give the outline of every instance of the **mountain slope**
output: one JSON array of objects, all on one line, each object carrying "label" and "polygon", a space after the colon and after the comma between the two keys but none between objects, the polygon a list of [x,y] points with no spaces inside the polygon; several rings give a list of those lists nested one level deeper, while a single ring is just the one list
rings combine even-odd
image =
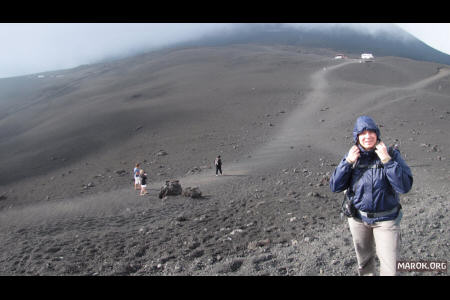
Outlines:
[{"label": "mountain slope", "polygon": [[226,45],[240,43],[280,44],[332,49],[337,52],[342,52],[358,56],[362,53],[368,52],[378,56],[394,56],[446,64],[450,66],[450,56],[427,45],[414,37],[394,24],[382,24],[379,30],[372,31],[361,25],[359,29],[355,24],[351,26],[344,24],[300,24],[296,27],[279,24],[240,24],[233,29],[203,37],[197,40],[180,44],[176,46],[195,46]]},{"label": "mountain slope", "polygon": [[[397,143],[414,176],[413,190],[401,197],[403,212],[401,260],[445,260],[448,255],[448,190],[450,148],[448,98],[450,91],[450,70],[439,64],[392,57],[381,57],[370,63],[359,63],[359,59],[334,60],[332,56],[295,46],[272,46],[241,45],[177,50],[74,71],[78,85],[55,97],[43,97],[31,106],[17,112],[20,117],[32,107],[41,113],[30,119],[21,118],[25,131],[0,144],[2,168],[15,158],[7,152],[30,150],[28,160],[19,162],[2,178],[17,176],[14,172],[27,172],[8,185],[0,185],[1,204],[0,221],[0,275],[356,275],[357,267],[351,236],[345,221],[339,218],[339,206],[343,195],[330,192],[328,180],[336,165],[352,144],[351,132],[356,117],[362,114],[373,116],[380,126],[382,140],[389,145]],[[73,154],[64,166],[59,158],[48,172],[33,176],[32,162],[41,158],[32,152],[57,145],[65,135],[79,139],[90,137],[100,142],[101,148],[90,144],[92,152],[78,151],[79,161],[72,161],[80,145],[72,140]],[[181,195],[158,199],[159,189],[165,180],[178,179],[183,187],[198,186],[205,197],[195,199]],[[149,173],[149,194],[141,197],[133,188],[131,172],[136,161]],[[222,155],[224,175],[216,177],[211,164],[218,153]],[[28,132],[39,133],[46,141],[30,143],[24,136]],[[18,150],[4,146],[14,141]],[[116,110],[121,111],[113,119],[109,116]],[[166,150],[167,155],[158,155],[160,149]],[[425,274],[446,275],[445,271]],[[99,75],[86,77],[88,71]],[[4,126],[12,115],[2,120]]]}]

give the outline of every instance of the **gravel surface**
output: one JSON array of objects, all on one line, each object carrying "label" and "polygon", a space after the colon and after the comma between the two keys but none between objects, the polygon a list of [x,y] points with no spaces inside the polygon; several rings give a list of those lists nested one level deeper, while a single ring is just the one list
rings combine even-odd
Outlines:
[{"label": "gravel surface", "polygon": [[[357,275],[356,258],[348,225],[338,214],[343,194],[331,193],[328,183],[330,174],[351,145],[353,124],[359,115],[371,115],[380,126],[382,139],[388,145],[396,143],[415,176],[412,190],[401,197],[403,212],[401,260],[447,260],[449,247],[448,219],[450,167],[449,107],[450,79],[448,66],[389,57],[376,58],[372,63],[360,63],[358,59],[334,60],[332,52],[283,46],[239,45],[165,51],[109,63],[50,73],[43,80],[31,76],[0,80],[0,84],[10,88],[0,93],[0,103],[7,114],[0,117],[0,149],[0,275],[175,275],[239,276],[243,275],[298,276],[308,275],[339,276]],[[181,195],[157,198],[164,181],[178,179],[183,188],[198,187],[203,198],[192,198]],[[149,195],[141,196],[133,188],[132,170],[136,162],[141,163],[149,178]],[[223,176],[216,176],[212,162],[219,153],[223,159]],[[400,275],[448,275],[442,272],[414,272]],[[22,84],[29,88],[16,91]]]}]

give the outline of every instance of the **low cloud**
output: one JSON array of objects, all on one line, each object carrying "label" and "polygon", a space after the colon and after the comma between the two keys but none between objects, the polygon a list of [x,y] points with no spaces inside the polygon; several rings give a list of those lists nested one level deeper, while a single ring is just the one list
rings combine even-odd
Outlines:
[{"label": "low cloud", "polygon": [[9,77],[60,69],[71,68],[79,65],[93,63],[110,58],[118,58],[137,53],[141,51],[150,50],[199,37],[219,29],[228,28],[230,24],[199,24],[191,23],[187,24],[173,23],[168,24],[160,23],[81,23],[47,24],[43,23],[35,24],[8,24],[2,23],[0,27],[0,40],[2,40],[2,47],[0,47],[0,78]]},{"label": "low cloud", "polygon": [[[176,43],[190,40],[213,34],[226,34],[244,28],[252,28],[251,24],[201,23],[96,23],[76,23],[48,24],[42,23],[10,24],[2,23],[0,27],[0,39],[2,43],[0,50],[0,78],[9,77],[75,67],[84,64],[94,63],[110,58],[118,58],[156,49]],[[390,24],[371,24],[311,23],[309,24],[281,24],[281,27],[299,28],[305,30],[335,30],[343,27],[369,34],[379,34],[387,32],[393,34],[403,32],[397,27]],[[267,24],[271,26],[280,28],[279,24]],[[256,27],[260,24],[252,24]]]}]

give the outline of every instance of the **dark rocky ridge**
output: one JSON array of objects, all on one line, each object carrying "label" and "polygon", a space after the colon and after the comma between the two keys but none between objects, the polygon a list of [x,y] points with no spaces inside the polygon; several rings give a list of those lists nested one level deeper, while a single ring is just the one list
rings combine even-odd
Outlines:
[{"label": "dark rocky ridge", "polygon": [[450,65],[450,55],[441,52],[427,45],[402,29],[394,24],[383,24],[383,28],[374,33],[368,30],[358,29],[340,24],[329,24],[326,26],[319,26],[320,24],[301,26],[294,28],[287,27],[280,24],[242,24],[234,30],[229,30],[219,34],[212,34],[199,39],[198,40],[181,43],[176,46],[211,46],[236,44],[255,43],[279,45],[301,46],[305,47],[329,49],[339,52],[346,53],[359,56],[362,53],[370,52],[377,56],[393,56],[425,61],[441,63]]}]

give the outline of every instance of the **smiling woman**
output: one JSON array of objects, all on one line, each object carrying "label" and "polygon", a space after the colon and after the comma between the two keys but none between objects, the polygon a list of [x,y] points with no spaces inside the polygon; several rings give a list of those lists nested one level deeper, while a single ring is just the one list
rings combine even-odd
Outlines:
[{"label": "smiling woman", "polygon": [[369,150],[373,149],[375,147],[377,140],[377,134],[373,131],[369,130],[365,130],[359,134],[358,139],[359,143],[364,149]]},{"label": "smiling woman", "polygon": [[396,264],[400,251],[401,244],[400,233],[400,222],[403,215],[399,195],[406,193],[411,189],[413,181],[411,170],[401,156],[399,150],[394,150],[390,156],[385,145],[380,139],[380,131],[374,120],[368,116],[359,116],[355,123],[353,133],[354,141],[356,145],[352,146],[345,158],[341,160],[330,179],[330,187],[333,192],[340,192],[344,191],[349,204],[348,222],[353,239],[358,263],[358,274],[363,275],[375,275],[375,253],[380,261],[380,275],[397,275]]}]

